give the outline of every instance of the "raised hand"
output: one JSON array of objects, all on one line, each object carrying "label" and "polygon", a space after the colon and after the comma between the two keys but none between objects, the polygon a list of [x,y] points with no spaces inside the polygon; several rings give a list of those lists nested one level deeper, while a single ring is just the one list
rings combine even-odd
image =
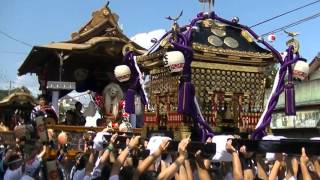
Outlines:
[{"label": "raised hand", "polygon": [[247,147],[243,145],[243,146],[240,147],[239,151],[242,155],[243,154],[244,157],[247,158],[248,158],[252,157],[253,153],[251,152],[247,152],[246,148]]},{"label": "raised hand", "polygon": [[306,163],[310,160],[309,159],[305,151],[305,150],[304,146],[301,150],[300,162],[306,164],[308,164]]},{"label": "raised hand", "polygon": [[230,140],[227,140],[226,147],[227,152],[229,152],[231,154],[235,152],[237,152],[235,148],[233,147],[232,143],[232,139],[228,139]]},{"label": "raised hand", "polygon": [[191,139],[187,138],[185,139],[184,139],[180,142],[178,146],[178,150],[179,156],[185,156],[183,157],[187,156],[187,145],[189,144],[190,140]]},{"label": "raised hand", "polygon": [[170,143],[170,139],[168,138],[164,139],[163,138],[161,145],[160,143],[159,150],[162,152],[164,152],[168,147]]},{"label": "raised hand", "polygon": [[139,144],[140,136],[134,136],[136,137],[132,137],[128,145],[130,147],[134,148],[138,148]]},{"label": "raised hand", "polygon": [[118,134],[116,132],[115,135],[114,133],[110,139],[110,144],[114,144],[118,136]]}]

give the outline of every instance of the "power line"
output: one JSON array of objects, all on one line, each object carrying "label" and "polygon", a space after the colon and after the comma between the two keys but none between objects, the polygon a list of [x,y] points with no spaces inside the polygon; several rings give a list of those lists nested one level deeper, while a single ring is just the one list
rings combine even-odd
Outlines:
[{"label": "power line", "polygon": [[316,18],[320,16],[320,12],[318,13],[313,15],[302,19],[287,25],[276,29],[271,31],[267,33],[262,34],[261,37],[267,36],[268,35],[272,33],[277,33],[284,30],[289,28],[292,27],[296,26],[300,24]]},{"label": "power line", "polygon": [[251,28],[255,27],[270,21],[278,18],[285,15],[296,11],[304,8],[317,3],[320,2],[320,0],[316,0],[318,1],[315,1],[311,3],[304,5],[294,9],[281,14],[265,20],[256,24],[255,24],[249,27]]},{"label": "power line", "polygon": [[1,34],[7,37],[8,38],[20,43],[24,45],[30,47],[34,47],[32,45],[28,43],[23,41],[16,38],[1,30],[0,29],[0,34]]}]

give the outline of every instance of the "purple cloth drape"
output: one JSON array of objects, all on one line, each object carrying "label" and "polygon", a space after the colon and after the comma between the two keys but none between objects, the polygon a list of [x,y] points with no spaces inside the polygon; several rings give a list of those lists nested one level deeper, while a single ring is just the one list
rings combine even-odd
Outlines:
[{"label": "purple cloth drape", "polygon": [[[287,72],[289,71],[289,75],[291,73],[290,70],[292,71],[291,66],[292,64],[296,63],[299,57],[299,55],[293,57],[293,46],[290,46],[287,50],[288,55],[287,55],[283,64],[281,64],[279,74],[279,82],[278,82],[276,90],[274,94],[271,94],[272,98],[271,96],[270,102],[267,108],[267,111],[259,127],[257,127],[253,133],[251,134],[252,139],[260,139],[266,134],[265,130],[268,125],[270,124],[272,117],[272,112],[276,106],[280,95],[285,89],[285,77]],[[290,90],[287,91],[290,92],[291,97],[286,99],[286,110],[287,108],[289,113],[289,110],[291,114],[295,114],[294,108],[295,104],[294,100],[292,99],[294,96],[294,91]],[[290,82],[288,87],[294,85]]]},{"label": "purple cloth drape", "polygon": [[[211,18],[219,21],[228,25],[236,26],[243,29],[247,30],[251,35],[270,50],[280,64],[279,79],[275,93],[273,94],[268,107],[267,106],[267,111],[260,126],[256,128],[252,135],[252,139],[261,139],[265,134],[266,136],[265,128],[270,124],[271,120],[271,116],[272,112],[276,105],[279,97],[282,92],[286,89],[287,96],[286,97],[286,114],[291,115],[295,114],[294,88],[292,82],[292,69],[291,65],[297,61],[299,57],[298,52],[294,58],[293,51],[293,46],[290,46],[287,50],[288,53],[284,61],[283,61],[281,56],[279,52],[262,38],[258,36],[255,32],[248,27],[240,24],[229,21],[218,16],[213,12],[210,15]],[[285,76],[288,71],[288,78],[289,84],[285,87]]]},{"label": "purple cloth drape", "polygon": [[177,34],[177,39],[170,38],[170,41],[173,46],[175,50],[181,51],[184,55],[185,59],[185,63],[182,71],[182,75],[180,79],[178,97],[178,112],[192,117],[198,126],[200,130],[201,135],[201,141],[204,142],[208,136],[213,137],[213,131],[209,125],[205,121],[199,113],[196,101],[195,94],[195,90],[194,86],[191,82],[191,66],[193,55],[193,51],[191,47],[192,38],[191,33],[192,35],[192,28],[196,22],[205,18],[204,14],[200,13],[190,24],[186,32]]},{"label": "purple cloth drape", "polygon": [[141,85],[140,83],[140,79],[139,74],[135,66],[134,58],[134,54],[133,51],[130,51],[126,53],[124,57],[124,63],[128,66],[129,66],[131,73],[130,82],[130,86],[127,91],[125,97],[125,101],[126,105],[125,108],[125,112],[129,113],[130,114],[134,114],[135,112],[135,108],[134,97],[137,92],[138,92],[141,98],[141,102],[142,102],[144,106],[148,104],[147,103],[146,98]]}]

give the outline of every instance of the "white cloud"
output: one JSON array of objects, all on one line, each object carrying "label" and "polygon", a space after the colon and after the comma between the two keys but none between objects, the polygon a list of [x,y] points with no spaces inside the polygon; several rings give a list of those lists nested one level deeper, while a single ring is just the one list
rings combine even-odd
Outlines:
[{"label": "white cloud", "polygon": [[37,76],[34,74],[32,74],[30,75],[17,76],[13,83],[12,84],[12,88],[16,88],[24,86],[28,88],[32,94],[33,95],[35,96],[42,93],[39,90],[39,85]]},{"label": "white cloud", "polygon": [[133,36],[131,39],[133,41],[139,45],[145,48],[145,49],[149,49],[153,44],[151,41],[154,37],[155,38],[158,40],[166,33],[166,30],[162,29],[159,29],[144,33],[139,33]]}]

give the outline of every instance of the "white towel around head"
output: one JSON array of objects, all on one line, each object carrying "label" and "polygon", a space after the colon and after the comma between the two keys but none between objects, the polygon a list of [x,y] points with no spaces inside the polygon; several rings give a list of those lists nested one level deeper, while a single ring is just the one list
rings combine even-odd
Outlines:
[{"label": "white towel around head", "polygon": [[104,137],[104,135],[111,135],[110,133],[106,132],[98,132],[95,137],[93,141],[94,145],[93,143],[93,149],[99,151],[103,150],[103,144],[105,140]]},{"label": "white towel around head", "polygon": [[228,139],[232,139],[235,138],[231,135],[215,135],[217,136],[213,136],[212,140],[213,141],[211,142],[216,144],[216,153],[213,158],[212,160],[215,161],[221,161],[230,162],[232,161],[232,157],[231,156],[226,150],[226,143]]},{"label": "white towel around head", "polygon": [[170,137],[158,136],[154,136],[152,137],[151,137],[148,143],[147,148],[149,151],[150,149],[150,154],[154,153],[157,150],[164,139],[168,139],[172,140],[171,139]]},{"label": "white towel around head", "polygon": [[[164,139],[168,139],[173,140],[169,137],[159,136],[154,136],[150,138],[149,143],[148,141],[147,149],[150,150],[150,154],[153,154],[159,147]],[[160,157],[156,159],[155,164],[155,165],[157,169],[160,164],[161,157]]]}]

